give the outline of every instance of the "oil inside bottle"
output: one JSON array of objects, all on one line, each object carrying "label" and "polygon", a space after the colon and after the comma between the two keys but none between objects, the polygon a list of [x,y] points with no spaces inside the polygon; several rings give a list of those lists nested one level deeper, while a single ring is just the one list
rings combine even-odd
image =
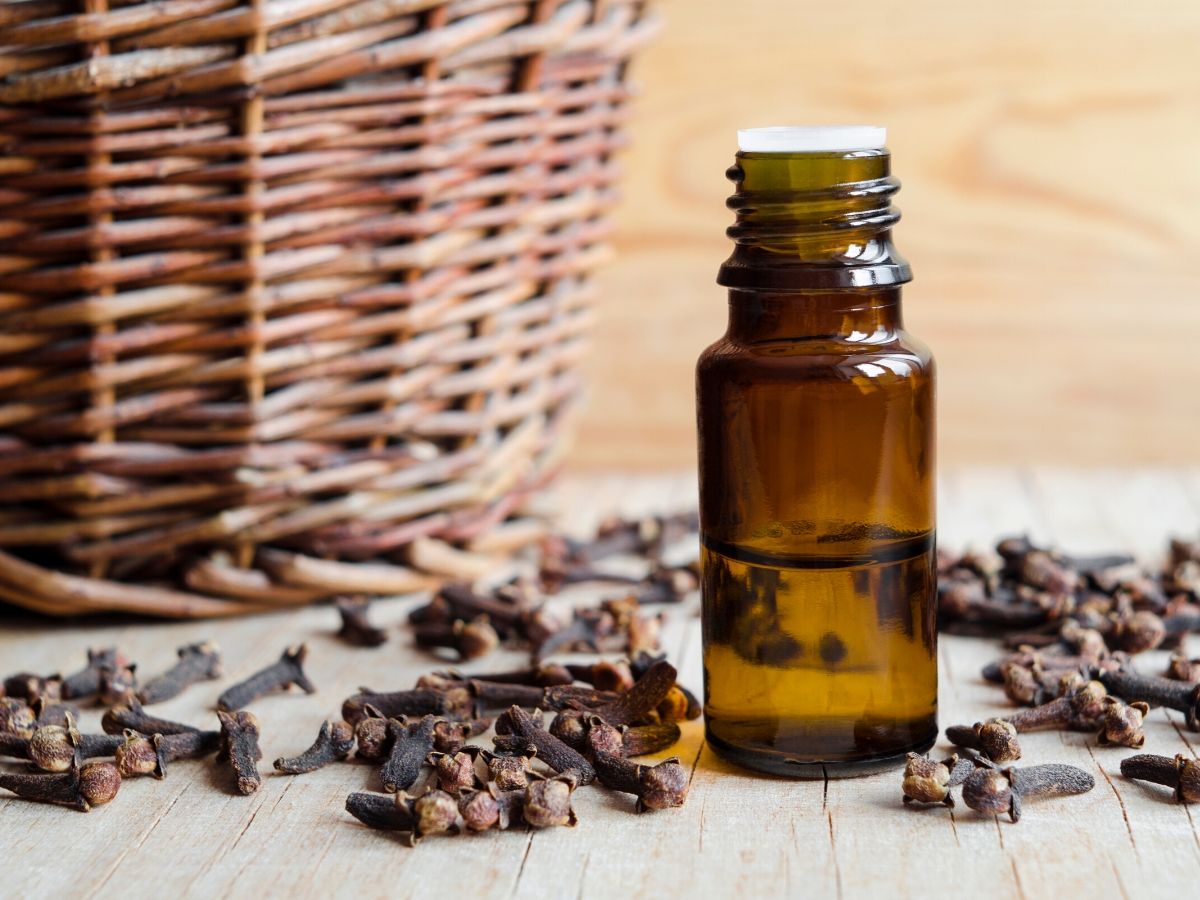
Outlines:
[{"label": "oil inside bottle", "polygon": [[829,546],[845,545],[846,538],[867,551],[850,555],[774,555],[757,549],[704,539],[704,653],[708,738],[722,755],[754,768],[797,777],[863,773],[889,767],[906,752],[927,750],[936,737],[936,626],[930,596],[935,577],[934,533],[870,535],[869,526],[860,526],[858,535],[828,535]]}]

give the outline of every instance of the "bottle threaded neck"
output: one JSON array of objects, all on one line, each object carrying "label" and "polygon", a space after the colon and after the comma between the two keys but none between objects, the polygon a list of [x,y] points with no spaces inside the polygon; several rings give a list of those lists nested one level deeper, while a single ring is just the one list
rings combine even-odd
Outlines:
[{"label": "bottle threaded neck", "polygon": [[741,152],[727,174],[737,187],[727,204],[737,218],[726,232],[735,244],[733,255],[722,265],[717,283],[732,287],[771,289],[830,289],[901,284],[911,280],[911,270],[892,244],[891,229],[901,216],[890,200],[901,185],[890,173],[890,154],[884,149],[790,153]]}]

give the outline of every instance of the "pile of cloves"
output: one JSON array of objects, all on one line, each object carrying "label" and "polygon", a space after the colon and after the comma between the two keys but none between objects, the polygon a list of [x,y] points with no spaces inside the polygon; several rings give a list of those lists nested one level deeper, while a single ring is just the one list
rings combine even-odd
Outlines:
[{"label": "pile of cloves", "polygon": [[[683,805],[691,775],[676,757],[645,765],[636,758],[669,750],[681,737],[680,722],[701,715],[699,699],[676,682],[676,670],[658,651],[661,615],[648,614],[644,605],[680,602],[697,585],[694,565],[671,567],[663,563],[664,548],[696,529],[694,514],[607,522],[592,541],[549,538],[541,546],[537,575],[482,592],[464,583],[450,583],[409,616],[415,643],[450,661],[474,660],[502,644],[531,652],[528,667],[468,676],[451,669],[431,671],[402,691],[363,690],[345,699],[339,717],[323,720],[310,747],[272,762],[276,776],[299,776],[335,762],[354,761],[372,766],[367,789],[348,796],[346,810],[368,826],[400,832],[408,844],[428,835],[499,830],[519,825],[541,828],[575,824],[574,792],[593,784],[633,796],[637,812]],[[0,691],[0,757],[25,765],[25,770],[0,772],[0,786],[21,797],[85,810],[114,799],[124,777],[164,778],[174,761],[214,757],[232,794],[252,794],[263,785],[260,722],[247,707],[266,694],[283,690],[317,691],[305,672],[306,646],[291,647],[257,673],[221,691],[209,729],[156,716],[149,708],[224,674],[220,651],[209,641],[180,646],[174,666],[147,679],[116,647],[89,651],[87,666],[67,676],[20,673],[6,678]],[[347,596],[337,600],[343,641],[359,647],[378,647],[389,634],[370,623],[368,602]],[[589,607],[551,609],[547,599],[567,586],[589,581],[617,585],[620,592]],[[633,577],[606,571],[597,562],[615,554],[639,554],[647,574]],[[624,655],[585,663],[551,661],[549,656],[570,650]],[[101,733],[83,733],[78,726],[85,703],[101,707]],[[490,747],[471,742],[494,730]]]},{"label": "pile of cloves", "polygon": [[[676,757],[648,766],[630,758],[665,751],[681,737],[678,721],[700,715],[697,699],[677,684],[675,668],[664,659],[643,652],[627,660],[572,666],[549,664],[469,678],[450,671],[423,675],[412,688],[387,692],[363,690],[343,701],[343,726],[354,729],[355,759],[378,765],[378,784],[385,793],[357,792],[347,797],[346,810],[369,827],[402,832],[408,844],[430,835],[505,829],[520,822],[537,828],[576,824],[572,798],[577,789],[595,783],[637,797],[637,811],[663,809],[683,805],[691,776]],[[491,750],[466,742],[495,727]]]},{"label": "pile of cloves", "polygon": [[1186,634],[1200,629],[1200,541],[1171,540],[1165,567],[1156,572],[1138,564],[1131,555],[1075,557],[1038,546],[1022,536],[1000,540],[993,553],[967,552],[960,555],[939,551],[939,625],[944,632],[1003,638],[1009,648],[1057,646],[1064,626],[1099,635],[1099,645],[1110,651],[1134,654],[1160,647],[1177,646]]},{"label": "pile of cloves", "polygon": [[[146,775],[164,778],[168,764],[179,759],[201,759],[215,754],[231,773],[231,784],[239,793],[252,793],[262,783],[256,766],[260,757],[257,720],[242,708],[264,694],[296,685],[311,693],[315,689],[303,673],[304,647],[290,648],[274,663],[225,691],[218,700],[217,728],[209,730],[153,716],[144,707],[174,698],[195,683],[217,679],[223,674],[220,650],[207,641],[178,648],[178,660],[170,669],[142,683],[136,678],[136,666],[114,648],[90,650],[86,667],[68,676],[39,676],[23,673],[5,679],[0,700],[0,758],[27,762],[29,771],[0,771],[0,786],[26,799],[63,805],[84,811],[114,799],[124,778]],[[84,702],[104,707],[101,722],[102,733],[82,733],[78,727]]]},{"label": "pile of cloves", "polygon": [[[451,582],[438,591],[430,602],[412,611],[408,619],[416,647],[460,662],[484,657],[500,647],[529,650],[535,662],[561,652],[623,653],[628,655],[658,650],[663,615],[646,612],[646,607],[679,603],[698,587],[698,563],[668,565],[664,556],[669,547],[696,532],[699,523],[694,512],[637,519],[612,518],[603,522],[592,540],[575,540],[557,534],[544,538],[536,552],[536,572],[484,591],[464,582]],[[337,602],[342,624],[337,636],[354,646],[378,646],[388,641],[387,631],[370,623],[368,600],[347,596]],[[547,602],[572,584],[610,585],[615,592],[593,606],[556,610]],[[634,577],[603,566],[608,557],[636,556],[644,572]]]},{"label": "pile of cloves", "polygon": [[[1016,822],[1021,796],[1081,793],[1091,787],[1091,777],[1065,766],[997,767],[1021,759],[1020,733],[1055,729],[1095,733],[1098,744],[1141,749],[1145,742],[1143,722],[1154,706],[1181,711],[1188,728],[1200,731],[1200,663],[1176,652],[1162,677],[1137,671],[1133,657],[1150,650],[1179,647],[1187,634],[1200,630],[1200,542],[1171,540],[1166,566],[1161,571],[1149,571],[1127,556],[1074,557],[1048,550],[1022,537],[1000,540],[994,553],[939,554],[939,626],[946,632],[1001,638],[1009,652],[982,670],[984,680],[996,684],[1019,709],[975,723],[948,726],[945,737],[966,755],[939,762],[923,756],[911,756],[904,777],[904,802],[940,803],[949,801],[949,787],[962,782],[966,805],[985,812],[1009,811]],[[1199,782],[1193,761],[1143,754],[1126,759],[1121,766],[1124,775],[1174,787],[1179,800],[1193,800],[1192,780]]]},{"label": "pile of cloves", "polygon": [[1002,688],[1009,701],[1026,708],[973,726],[953,726],[946,731],[953,744],[978,751],[998,762],[1020,758],[1016,733],[1053,728],[1096,733],[1099,744],[1140,748],[1146,739],[1141,725],[1152,707],[1161,706],[1182,711],[1189,728],[1200,731],[1200,688],[1190,679],[1200,672],[1186,657],[1175,655],[1164,678],[1142,674],[1132,660],[1139,653],[1181,643],[1185,635],[1200,627],[1200,543],[1172,540],[1167,564],[1161,572],[1148,571],[1126,556],[1072,557],[1036,546],[1023,537],[999,541],[995,555],[972,553],[940,557],[939,614],[944,630],[1001,636],[1010,652],[983,669],[982,678]]}]

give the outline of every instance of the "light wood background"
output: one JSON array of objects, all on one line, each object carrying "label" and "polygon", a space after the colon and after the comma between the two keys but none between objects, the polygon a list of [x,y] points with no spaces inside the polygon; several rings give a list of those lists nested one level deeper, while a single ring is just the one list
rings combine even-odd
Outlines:
[{"label": "light wood background", "polygon": [[732,161],[737,126],[868,121],[888,126],[904,215],[896,239],[917,274],[905,297],[908,326],[933,347],[940,364],[941,459],[945,464],[1045,462],[1072,464],[1194,463],[1200,443],[1200,411],[1195,342],[1200,330],[1200,4],[1192,0],[1019,0],[996,4],[934,0],[840,3],[811,0],[658,0],[667,25],[633,70],[643,92],[635,107],[618,238],[619,260],[603,275],[600,317],[592,362],[592,394],[574,460],[582,468],[691,466],[694,454],[692,365],[700,350],[724,331],[725,296],[713,279],[728,250],[725,169]]},{"label": "light wood background", "polygon": [[[1183,898],[1195,896],[1200,860],[1197,808],[1174,804],[1168,789],[1127,781],[1118,762],[1135,751],[1097,745],[1093,735],[1053,732],[1022,735],[1023,765],[1060,761],[1082,767],[1095,777],[1096,788],[1082,797],[1028,803],[1019,824],[957,808],[905,809],[897,771],[866,778],[806,782],[756,776],[727,766],[704,745],[701,721],[688,722],[675,751],[693,775],[685,807],[637,816],[631,798],[588,787],[577,795],[578,828],[428,839],[414,850],[356,823],[342,810],[347,793],[373,785],[373,768],[349,763],[291,778],[274,775],[269,760],[304,748],[322,720],[363,682],[381,690],[404,687],[438,664],[410,648],[408,635],[397,629],[413,599],[377,603],[372,616],[394,632],[390,643],[371,650],[349,650],[334,637],[337,615],[328,605],[236,620],[155,624],[99,617],[67,629],[31,616],[14,616],[0,632],[3,671],[73,666],[88,646],[117,644],[152,672],[171,664],[174,646],[207,638],[219,642],[226,658],[227,681],[200,685],[154,710],[168,718],[204,724],[222,687],[252,672],[287,644],[306,640],[317,695],[279,694],[252,704],[263,725],[263,787],[251,797],[232,796],[226,776],[211,762],[174,762],[165,780],[130,779],[112,804],[85,814],[10,799],[0,790],[0,898],[163,897],[547,898],[573,897],[621,900],[668,897],[1008,898]],[[1018,530],[1079,553],[1126,549],[1157,558],[1168,534],[1195,534],[1200,517],[1200,471],[1071,471],[988,469],[942,473],[940,537],[946,546],[981,545]],[[563,510],[565,527],[582,532],[617,506],[628,514],[687,507],[693,501],[693,475],[609,476],[563,479],[549,496]],[[943,637],[939,648],[941,724],[969,723],[1006,710],[1002,693],[979,679],[979,668],[999,652],[995,641]],[[686,685],[699,690],[702,672],[696,598],[669,610],[663,640]],[[1146,752],[1196,756],[1197,741],[1176,712],[1156,710],[1146,722]],[[465,665],[477,673],[523,661],[515,651]],[[1148,672],[1165,665],[1164,651],[1138,659]],[[83,725],[94,731],[100,713],[88,710]]]}]

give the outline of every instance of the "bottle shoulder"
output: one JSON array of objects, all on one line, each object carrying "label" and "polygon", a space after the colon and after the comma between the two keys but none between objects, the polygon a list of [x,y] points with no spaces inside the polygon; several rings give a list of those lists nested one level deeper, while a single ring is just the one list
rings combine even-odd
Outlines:
[{"label": "bottle shoulder", "polygon": [[738,342],[725,335],[702,352],[697,363],[697,374],[714,373],[722,369],[747,371],[757,369],[768,371],[815,369],[835,369],[849,366],[860,370],[865,365],[881,366],[895,376],[932,376],[936,365],[932,352],[926,344],[907,331],[899,330],[884,335],[874,335],[862,341],[853,336],[810,338],[795,340],[775,340],[759,342]]}]

